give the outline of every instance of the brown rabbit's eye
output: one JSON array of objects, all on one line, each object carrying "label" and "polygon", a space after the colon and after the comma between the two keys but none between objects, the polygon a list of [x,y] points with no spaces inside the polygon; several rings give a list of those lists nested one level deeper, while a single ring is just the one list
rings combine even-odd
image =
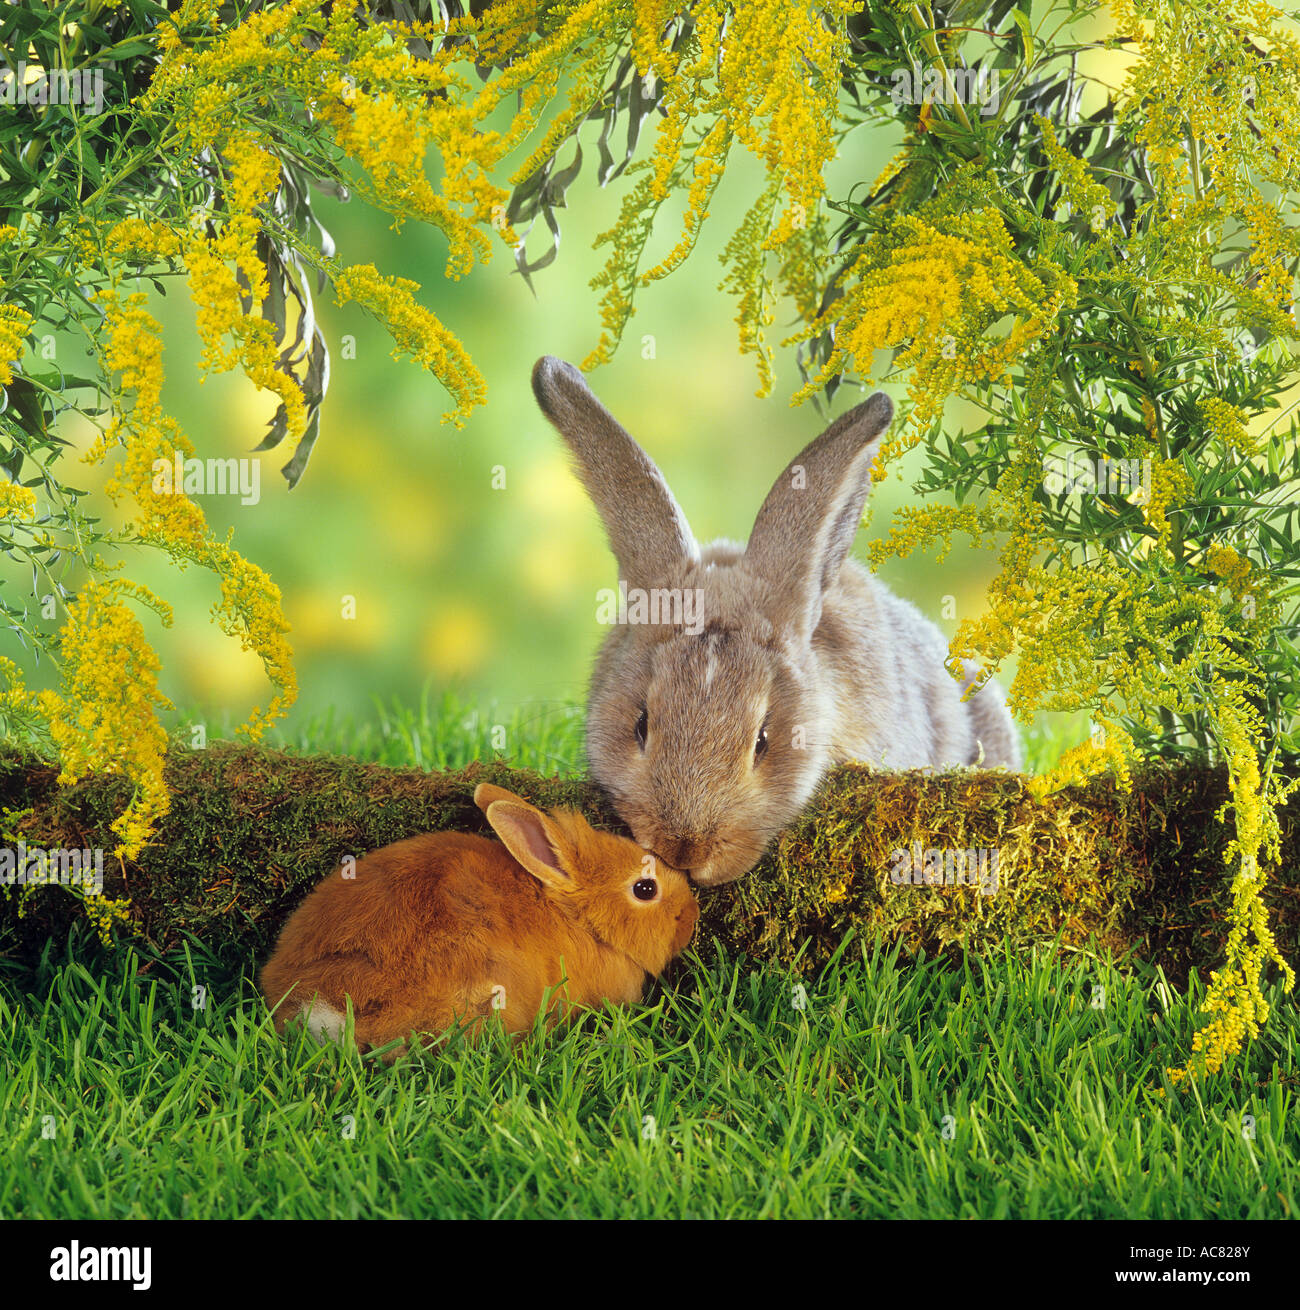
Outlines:
[{"label": "brown rabbit's eye", "polygon": [[645,749],[648,725],[648,711],[643,707],[635,725],[635,735],[638,743],[642,750]]},{"label": "brown rabbit's eye", "polygon": [[756,741],[754,755],[756,761],[761,758],[767,749],[768,743],[768,739],[766,729],[766,724],[760,730]]},{"label": "brown rabbit's eye", "polygon": [[644,901],[653,900],[657,894],[657,884],[655,880],[650,878],[645,878],[637,881],[632,887],[633,895],[638,899]]}]

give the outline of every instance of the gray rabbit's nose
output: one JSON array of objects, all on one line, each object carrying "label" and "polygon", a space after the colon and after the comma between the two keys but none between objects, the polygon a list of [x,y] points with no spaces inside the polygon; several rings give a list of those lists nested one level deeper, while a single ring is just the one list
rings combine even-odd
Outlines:
[{"label": "gray rabbit's nose", "polygon": [[685,871],[705,862],[709,854],[710,844],[709,839],[698,837],[668,837],[656,843],[655,852],[664,862],[675,868]]}]

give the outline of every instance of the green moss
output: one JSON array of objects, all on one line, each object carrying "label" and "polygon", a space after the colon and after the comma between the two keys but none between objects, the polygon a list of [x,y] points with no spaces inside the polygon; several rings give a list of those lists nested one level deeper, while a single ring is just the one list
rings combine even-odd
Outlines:
[{"label": "green moss", "polygon": [[[1017,776],[969,771],[882,774],[854,765],[840,768],[750,875],[729,887],[701,891],[702,917],[697,949],[708,956],[718,941],[730,951],[815,972],[852,932],[928,951],[1030,946],[1057,937],[1081,949],[1090,941],[1159,962],[1174,980],[1219,963],[1226,939],[1228,873],[1223,858],[1228,831],[1213,816],[1227,796],[1223,771],[1190,765],[1150,765],[1137,771],[1129,794],[1100,779],[1039,803]],[[598,826],[622,830],[606,799],[588,782],[548,778],[498,762],[441,774],[371,765],[344,758],[291,756],[266,748],[217,745],[203,751],[172,753],[166,770],[174,804],[152,847],[125,868],[105,855],[105,893],[130,897],[140,934],[163,950],[191,936],[230,959],[267,954],[285,919],[309,888],[339,861],[416,833],[447,828],[489,832],[471,797],[478,781],[496,781],[544,807],[574,804]],[[114,847],[109,825],[128,799],[123,780],[96,777],[62,789],[50,764],[20,753],[0,752],[0,804],[10,813],[9,832],[30,846]],[[42,888],[21,898],[12,889],[0,902],[0,921],[9,953],[28,959],[84,916],[73,896],[58,888]],[[997,852],[997,891],[986,896],[975,886],[895,884],[895,853],[916,843],[924,848]],[[1266,894],[1280,947],[1291,956],[1300,933],[1296,825],[1285,815],[1283,857]]]}]

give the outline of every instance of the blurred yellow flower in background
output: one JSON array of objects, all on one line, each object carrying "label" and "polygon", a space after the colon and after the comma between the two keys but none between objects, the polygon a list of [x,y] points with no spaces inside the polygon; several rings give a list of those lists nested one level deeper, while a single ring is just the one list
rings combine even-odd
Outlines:
[{"label": "blurred yellow flower in background", "polygon": [[[442,681],[472,677],[487,657],[492,643],[492,631],[484,610],[466,601],[449,600],[428,616],[424,623],[417,657],[422,665]],[[517,656],[527,659],[527,650],[520,650]]]}]

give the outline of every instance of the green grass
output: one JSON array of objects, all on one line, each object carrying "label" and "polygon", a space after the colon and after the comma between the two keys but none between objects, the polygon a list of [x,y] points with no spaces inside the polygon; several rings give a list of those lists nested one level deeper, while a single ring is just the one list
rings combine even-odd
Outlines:
[{"label": "green grass", "polygon": [[[737,961],[704,965],[690,954],[638,1009],[588,1016],[575,1027],[513,1045],[498,1034],[477,1047],[459,1040],[388,1066],[301,1036],[282,1042],[252,981],[256,960],[226,973],[196,944],[179,960],[86,948],[84,935],[52,947],[35,974],[0,961],[0,1116],[0,1217],[850,1217],[1294,1217],[1300,1210],[1296,1007],[1275,988],[1268,1029],[1227,1072],[1167,1096],[1162,1070],[1189,1050],[1200,983],[1184,998],[1146,965],[1124,970],[1080,952],[947,964],[906,959],[854,941],[802,995],[795,976]],[[381,705],[372,724],[322,718],[278,742],[297,750],[348,753],[390,764],[453,768],[490,752],[492,726],[502,722],[513,759],[565,774],[581,770],[581,713],[562,705],[502,714],[447,697],[412,709]],[[1072,737],[1047,731],[1030,737],[1028,758],[1039,768]]]},{"label": "green grass", "polygon": [[[341,754],[372,763],[429,770],[459,769],[476,760],[502,754],[517,766],[550,775],[577,776],[585,771],[583,706],[570,702],[531,702],[524,706],[481,705],[451,690],[434,697],[427,683],[419,703],[413,707],[395,698],[373,700],[374,718],[364,719],[327,712],[310,718],[295,729],[273,728],[267,736],[268,744],[303,754]],[[226,722],[224,736],[233,736],[233,724]]]},{"label": "green grass", "polygon": [[[0,986],[5,1144],[0,1161],[0,1213],[7,1217],[1041,1217],[1280,1217],[1300,1213],[1297,1166],[1298,1082],[1293,1074],[1300,1037],[1293,1008],[1286,1007],[1233,1076],[1219,1075],[1190,1093],[1161,1096],[1161,1066],[1187,1043],[1189,1022],[1160,977],[1051,956],[951,966],[847,950],[797,1002],[793,978],[731,964],[691,969],[637,1010],[589,1016],[573,1029],[512,1045],[503,1038],[407,1057],[390,1068],[303,1037],[282,1043],[248,977],[219,977],[198,958],[150,966],[129,955],[105,973],[74,963],[46,970],[27,1001]],[[1242,1135],[1242,1114],[1254,1116],[1254,1140]],[[1106,1006],[1092,1007],[1094,985],[1105,987]]]},{"label": "green grass", "polygon": [[[304,754],[338,754],[389,766],[444,770],[462,768],[474,760],[503,754],[516,766],[567,777],[580,776],[585,770],[583,705],[569,701],[537,702],[508,706],[480,702],[450,689],[435,695],[427,682],[418,705],[410,705],[397,698],[373,698],[373,717],[363,718],[328,710],[295,722],[291,728],[275,725],[265,735],[268,745]],[[1020,727],[1027,773],[1041,773],[1051,767],[1065,750],[1087,738],[1087,716],[1044,713],[1030,728]],[[238,720],[228,714],[205,720],[209,739],[234,738]],[[176,733],[186,744],[191,740],[188,721]]]}]

